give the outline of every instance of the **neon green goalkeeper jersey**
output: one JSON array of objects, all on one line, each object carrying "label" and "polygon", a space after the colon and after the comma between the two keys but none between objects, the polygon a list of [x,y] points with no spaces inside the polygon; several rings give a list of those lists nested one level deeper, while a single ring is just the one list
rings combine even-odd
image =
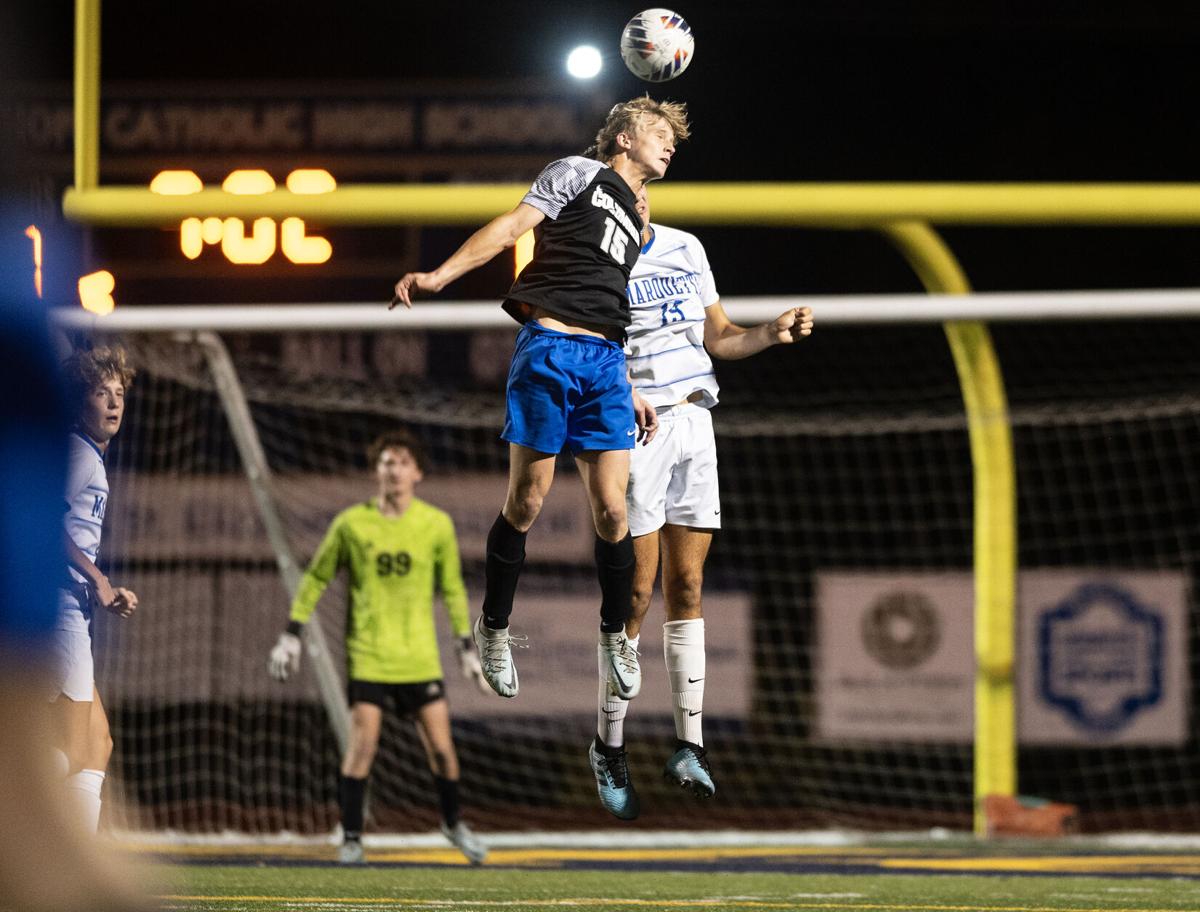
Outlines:
[{"label": "neon green goalkeeper jersey", "polygon": [[433,608],[434,593],[439,589],[456,637],[469,635],[467,599],[453,523],[448,514],[415,497],[401,517],[382,516],[375,499],[349,508],[336,515],[303,577],[291,609],[291,619],[304,624],[311,617],[324,590],[343,566],[348,569],[350,597],[346,636],[346,647],[350,678],[381,683],[415,683],[443,678],[437,642]]}]

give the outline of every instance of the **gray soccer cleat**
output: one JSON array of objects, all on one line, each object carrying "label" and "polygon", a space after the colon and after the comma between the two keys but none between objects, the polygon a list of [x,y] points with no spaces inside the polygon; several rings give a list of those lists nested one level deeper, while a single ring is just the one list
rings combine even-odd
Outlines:
[{"label": "gray soccer cleat", "polygon": [[600,664],[606,675],[608,688],[612,694],[623,700],[631,700],[639,694],[641,683],[641,674],[638,653],[623,632],[613,634],[601,632],[598,649]]},{"label": "gray soccer cleat", "polygon": [[344,841],[339,848],[338,857],[338,863],[345,865],[366,865],[364,850],[360,839],[350,839]]},{"label": "gray soccer cleat", "polygon": [[701,798],[711,797],[716,790],[704,748],[684,741],[667,762],[664,771],[664,779],[689,791],[694,797]]},{"label": "gray soccer cleat", "polygon": [[444,822],[441,826],[441,830],[448,840],[461,851],[472,865],[478,865],[482,864],[487,855],[488,849],[479,837],[463,822],[459,821],[452,827],[448,827]]},{"label": "gray soccer cleat", "polygon": [[594,739],[589,748],[589,761],[595,777],[600,801],[607,810],[620,819],[625,820],[632,820],[638,817],[640,810],[640,802],[629,775],[626,752],[623,747],[615,754],[602,753]]},{"label": "gray soccer cleat", "polygon": [[508,698],[516,697],[519,687],[518,677],[511,651],[511,636],[508,629],[494,630],[483,624],[482,614],[474,626],[473,637],[480,656],[484,678],[492,689],[500,696]]}]

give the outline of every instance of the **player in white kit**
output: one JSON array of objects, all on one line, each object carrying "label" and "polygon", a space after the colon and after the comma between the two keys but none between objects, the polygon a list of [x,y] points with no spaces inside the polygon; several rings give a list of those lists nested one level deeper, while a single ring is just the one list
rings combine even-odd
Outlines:
[{"label": "player in white kit", "polygon": [[[643,244],[627,288],[633,322],[628,331],[626,354],[633,386],[657,411],[660,429],[654,440],[632,452],[627,501],[636,562],[631,619],[626,624],[627,639],[636,646],[650,601],[661,552],[666,620],[664,627],[664,656],[671,685],[677,744],[663,775],[700,798],[716,792],[704,749],[701,723],[706,670],[701,593],[704,564],[714,532],[721,524],[716,448],[710,409],[717,404],[719,390],[711,359],[743,359],[776,344],[793,343],[813,331],[811,308],[790,308],[774,320],[749,330],[732,324],[722,307],[704,248],[693,234],[651,223],[645,190],[638,197],[638,209],[644,221]],[[602,692],[597,739],[612,749],[624,744],[623,724],[629,703]],[[624,805],[637,808],[637,800],[630,781]]]},{"label": "player in white kit", "polygon": [[64,523],[67,563],[59,590],[59,612],[55,634],[56,674],[52,696],[65,754],[68,792],[78,807],[85,827],[95,833],[99,820],[102,788],[112,745],[107,716],[95,685],[90,624],[96,606],[125,618],[137,608],[137,596],[129,589],[113,586],[97,565],[103,522],[110,492],[103,458],[123,419],[126,389],[134,375],[121,348],[97,348],[74,353],[63,365],[68,401],[76,416],[68,439],[68,468]]}]

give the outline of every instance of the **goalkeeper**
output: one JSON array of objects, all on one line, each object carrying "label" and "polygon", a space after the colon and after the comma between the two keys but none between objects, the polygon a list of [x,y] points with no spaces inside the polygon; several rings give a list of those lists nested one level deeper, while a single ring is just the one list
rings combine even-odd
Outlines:
[{"label": "goalkeeper", "polygon": [[335,517],[303,577],[291,609],[289,625],[269,655],[270,674],[281,682],[298,670],[301,652],[300,631],[339,569],[345,567],[349,574],[350,600],[346,645],[349,668],[348,696],[351,707],[350,742],[340,770],[339,797],[344,838],[338,859],[345,864],[363,864],[362,834],[365,785],[377,750],[384,710],[390,705],[401,715],[414,718],[438,791],[443,833],[474,864],[482,863],[487,849],[460,818],[458,791],[459,765],[452,737],[433,614],[434,589],[439,589],[457,639],[461,673],[489,693],[471,638],[467,602],[454,527],[448,514],[413,496],[416,484],[422,480],[426,460],[416,438],[399,430],[379,437],[367,451],[378,481],[378,496],[344,510]]}]

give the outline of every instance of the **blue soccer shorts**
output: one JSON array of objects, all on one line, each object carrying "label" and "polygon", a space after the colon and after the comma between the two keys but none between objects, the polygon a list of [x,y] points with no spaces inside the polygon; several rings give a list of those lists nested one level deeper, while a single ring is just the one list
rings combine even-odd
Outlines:
[{"label": "blue soccer shorts", "polygon": [[620,343],[597,337],[553,331],[531,321],[526,323],[518,335],[508,377],[506,396],[506,420],[501,439],[544,453],[558,454],[566,444],[574,455],[583,451],[629,450],[635,447],[637,430],[624,352]]}]

